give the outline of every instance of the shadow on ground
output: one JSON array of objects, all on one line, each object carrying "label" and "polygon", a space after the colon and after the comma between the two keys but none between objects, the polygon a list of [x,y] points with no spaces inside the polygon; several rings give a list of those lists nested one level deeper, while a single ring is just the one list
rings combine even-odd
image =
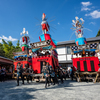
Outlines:
[{"label": "shadow on ground", "polygon": [[16,84],[14,81],[12,85],[11,81],[10,84],[8,81],[5,85],[5,83],[0,83],[0,100],[26,100],[35,99],[37,98],[33,96],[35,95],[31,95],[28,93],[33,92],[37,91],[36,90],[35,88],[28,88],[24,86],[20,85],[22,86],[16,86]]},{"label": "shadow on ground", "polygon": [[[78,87],[87,86],[100,85],[100,83],[93,84],[92,81],[89,85],[89,83],[84,84],[86,85],[82,84],[83,82],[80,84],[81,83],[77,84],[79,83],[76,84],[76,82],[74,79],[73,81],[69,80],[64,80],[64,83],[62,84],[59,82],[61,84],[57,85],[57,84],[53,86],[51,86],[46,89],[45,88],[45,82],[33,82],[29,84],[26,83],[26,81],[25,81],[25,85],[21,85],[21,84],[20,82],[20,86],[16,86],[16,81],[12,80],[14,81],[9,81],[0,83],[0,100],[28,100],[37,99],[36,95],[32,95],[36,92],[38,93],[40,91],[47,91],[51,89],[58,89],[58,92],[60,88],[63,88],[67,90],[72,90],[75,88],[68,88],[71,87]],[[74,85],[75,83],[76,85]]]}]

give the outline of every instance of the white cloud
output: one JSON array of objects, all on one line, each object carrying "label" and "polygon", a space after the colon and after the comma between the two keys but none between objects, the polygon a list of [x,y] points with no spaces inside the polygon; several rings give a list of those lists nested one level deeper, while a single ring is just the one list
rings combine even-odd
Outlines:
[{"label": "white cloud", "polygon": [[81,11],[85,11],[90,10],[92,9],[85,7],[83,7],[82,6]]},{"label": "white cloud", "polygon": [[93,4],[89,2],[88,2],[82,2],[80,3],[84,6],[88,6]]},{"label": "white cloud", "polygon": [[91,24],[95,25],[97,23],[93,22],[88,23]]},{"label": "white cloud", "polygon": [[92,3],[88,2],[81,2],[82,6],[81,11],[85,11],[92,10],[86,6],[92,5]]},{"label": "white cloud", "polygon": [[58,24],[59,25],[60,25],[59,21]]},{"label": "white cloud", "polygon": [[3,38],[5,41],[17,41],[18,39],[10,37],[12,36],[7,37],[3,35],[4,36],[0,36],[0,44],[2,41]]},{"label": "white cloud", "polygon": [[100,12],[97,10],[94,11],[89,14],[85,14],[85,16],[91,16],[93,18],[100,18]]}]

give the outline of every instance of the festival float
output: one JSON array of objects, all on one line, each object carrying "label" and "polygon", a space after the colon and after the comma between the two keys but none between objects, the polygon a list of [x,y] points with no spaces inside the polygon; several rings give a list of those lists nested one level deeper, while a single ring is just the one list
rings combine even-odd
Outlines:
[{"label": "festival float", "polygon": [[40,42],[30,43],[30,44],[32,51],[32,67],[36,75],[37,74],[41,74],[43,63],[43,61],[47,62],[52,66],[55,71],[56,67],[56,66],[60,65],[58,63],[58,56],[57,52],[55,48],[56,48],[57,42],[51,38],[51,35],[49,34],[50,28],[49,23],[48,25],[47,19],[45,13],[44,14],[43,12],[41,25],[43,33],[39,36],[39,38]]},{"label": "festival float", "polygon": [[[57,65],[58,67],[59,65],[58,60],[58,56],[57,52],[55,48],[56,48],[57,42],[51,38],[51,37],[50,33],[49,35],[50,27],[47,21],[46,15],[43,12],[41,25],[43,33],[39,36],[39,38],[40,42],[30,43],[30,39],[28,35],[27,37],[28,31],[25,31],[25,28],[23,28],[23,32],[20,34],[24,36],[22,36],[20,41],[22,50],[21,52],[15,52],[14,55],[14,60],[15,72],[16,70],[18,62],[19,64],[20,62],[24,69],[25,65],[31,65],[33,70],[34,70],[34,74],[33,77],[39,79],[42,77],[43,77],[42,70],[43,63],[44,61],[49,63],[55,71]],[[30,44],[30,49],[29,46],[29,42]]]},{"label": "festival float", "polygon": [[30,39],[28,35],[28,31],[25,31],[25,28],[23,28],[23,32],[21,34],[22,36],[20,40],[20,44],[22,51],[18,52],[14,52],[14,67],[16,72],[17,68],[16,70],[18,63],[20,63],[23,68],[27,65],[32,65],[32,61],[31,50],[29,48]]},{"label": "festival float", "polygon": [[75,17],[75,20],[72,20],[73,24],[73,28],[71,29],[75,30],[75,33],[77,38],[75,40],[75,45],[71,46],[69,47],[71,47],[72,55],[73,68],[75,72],[75,76],[78,82],[82,80],[93,80],[95,83],[97,80],[98,75],[99,71],[98,73],[100,67],[99,67],[100,65],[99,60],[97,56],[98,55],[96,55],[99,50],[97,50],[97,45],[98,47],[99,42],[94,42],[96,43],[90,42],[92,43],[87,43],[86,39],[87,38],[83,37],[83,30],[84,28],[83,27],[84,21],[81,17],[80,19],[77,17]]}]

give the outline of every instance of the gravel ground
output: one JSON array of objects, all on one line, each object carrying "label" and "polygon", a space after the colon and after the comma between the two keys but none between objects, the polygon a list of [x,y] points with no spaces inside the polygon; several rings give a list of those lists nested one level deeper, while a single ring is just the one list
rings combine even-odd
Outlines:
[{"label": "gravel ground", "polygon": [[62,84],[51,86],[46,89],[44,87],[45,85],[42,81],[41,83],[33,82],[29,84],[28,85],[26,81],[25,80],[25,85],[22,85],[20,80],[20,86],[16,86],[16,80],[7,81],[3,82],[0,82],[0,100],[100,100],[100,94],[99,96],[100,90],[100,83],[97,83],[95,84],[91,82],[87,83],[86,82],[82,82],[78,83],[79,82],[72,81],[68,79],[69,80],[64,81],[64,83]]}]

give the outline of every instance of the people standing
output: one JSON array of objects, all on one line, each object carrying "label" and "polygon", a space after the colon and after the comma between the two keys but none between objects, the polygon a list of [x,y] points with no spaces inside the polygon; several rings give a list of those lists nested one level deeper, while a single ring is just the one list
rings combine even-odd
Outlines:
[{"label": "people standing", "polygon": [[1,80],[1,66],[0,68],[0,82]]},{"label": "people standing", "polygon": [[59,66],[56,66],[55,73],[55,83],[59,84],[58,77],[58,72]]},{"label": "people standing", "polygon": [[59,72],[60,70],[59,74],[61,82],[61,83],[65,82],[63,80],[63,72],[61,67],[60,69]]},{"label": "people standing", "polygon": [[29,79],[30,79],[32,83],[32,75],[34,71],[33,70],[31,64],[28,69],[29,75],[27,76],[28,80],[27,80],[29,84]]},{"label": "people standing", "polygon": [[59,68],[57,70],[57,74],[58,78],[62,81],[60,82],[63,83],[63,79],[62,74],[63,76],[62,71],[62,70],[63,69]]},{"label": "people standing", "polygon": [[21,77],[22,83],[23,85],[24,83],[24,78],[22,74],[23,73],[23,69],[21,65],[19,64],[21,63],[18,63],[17,68],[17,86],[19,86],[19,77]]},{"label": "people standing", "polygon": [[29,76],[28,78],[29,72],[28,66],[27,63],[23,69],[23,80],[25,76],[28,84],[29,82]]},{"label": "people standing", "polygon": [[62,69],[62,76],[66,81],[66,73],[64,69]]},{"label": "people standing", "polygon": [[4,67],[2,67],[0,73],[1,71],[1,82],[4,82],[6,72],[5,71]]},{"label": "people standing", "polygon": [[55,73],[53,67],[50,75],[50,76],[53,81],[53,85],[55,85],[56,79]]},{"label": "people standing", "polygon": [[71,67],[70,72],[70,76],[72,81],[73,80],[74,70],[73,72],[73,67]]},{"label": "people standing", "polygon": [[[46,66],[48,70],[48,79],[49,83],[51,83],[51,76],[52,70],[52,66],[47,62]],[[50,86],[50,84],[48,85]]]},{"label": "people standing", "polygon": [[69,73],[68,68],[67,66],[66,73],[66,77],[69,78]]},{"label": "people standing", "polygon": [[45,88],[47,88],[47,83],[49,87],[49,80],[50,80],[49,76],[50,78],[49,74],[49,70],[47,66],[46,67],[46,62],[43,62],[43,66],[42,71],[45,77]]}]

